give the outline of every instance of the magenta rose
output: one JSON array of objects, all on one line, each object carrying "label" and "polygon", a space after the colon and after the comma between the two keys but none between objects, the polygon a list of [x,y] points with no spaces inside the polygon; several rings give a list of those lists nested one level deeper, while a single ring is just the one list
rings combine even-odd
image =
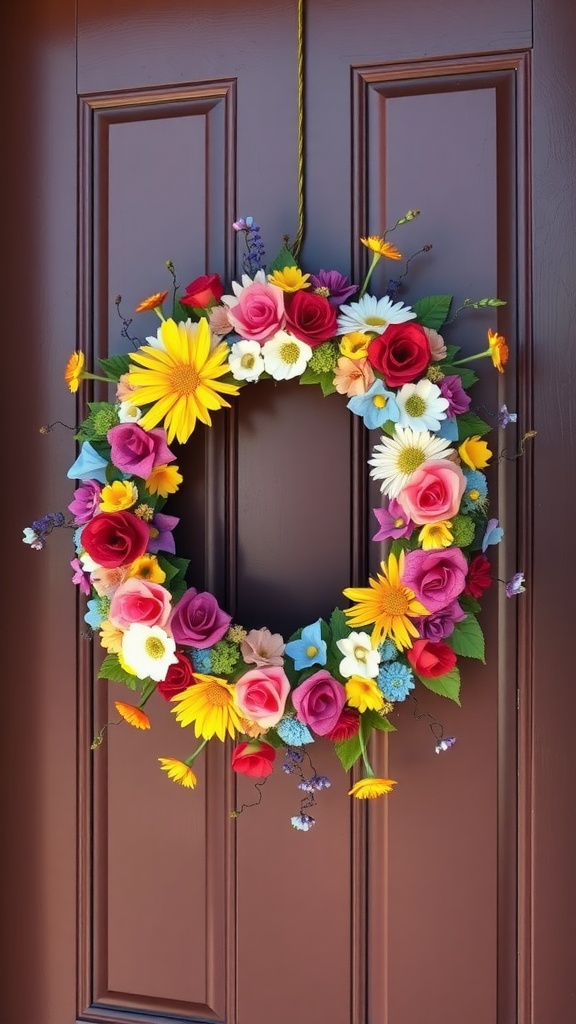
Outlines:
[{"label": "magenta rose", "polygon": [[431,613],[441,610],[457,599],[464,589],[468,567],[466,559],[459,548],[452,547],[439,550],[414,550],[406,554],[404,572],[402,576],[402,583],[413,591],[417,599]]},{"label": "magenta rose", "polygon": [[447,459],[428,462],[421,466],[412,474],[408,483],[402,490],[397,499],[408,518],[418,525],[448,520],[457,514],[466,485],[466,480],[460,466]]},{"label": "magenta rose", "polygon": [[174,608],[170,621],[170,630],[177,643],[202,649],[210,647],[223,637],[231,623],[231,617],[220,608],[214,596],[207,592],[199,592],[191,586],[184,594]]},{"label": "magenta rose", "polygon": [[424,330],[420,325],[409,323],[390,324],[381,335],[371,341],[368,347],[368,359],[372,366],[381,373],[388,387],[399,387],[407,383],[412,383],[424,374],[431,360],[430,345]]},{"label": "magenta rose", "polygon": [[177,661],[169,666],[165,679],[159,682],[157,688],[162,697],[167,701],[186,690],[196,682],[191,663],[187,655],[183,651],[176,650],[174,653]]},{"label": "magenta rose", "polygon": [[166,433],[161,427],[146,431],[136,423],[121,423],[111,428],[106,435],[111,447],[111,462],[124,473],[145,479],[149,477],[154,467],[172,462],[176,457],[166,445]]},{"label": "magenta rose", "polygon": [[148,626],[159,626],[165,628],[172,610],[170,594],[166,589],[159,584],[146,580],[134,578],[130,578],[118,586],[112,598],[109,613],[109,618],[114,625],[123,630],[128,629],[131,624],[135,622]]},{"label": "magenta rose", "polygon": [[344,687],[332,677],[328,671],[321,669],[306,679],[292,692],[292,701],[297,713],[297,719],[302,723],[308,726],[318,735],[326,735],[334,729],[339,721],[346,699]]},{"label": "magenta rose", "polygon": [[284,295],[283,291],[275,285],[264,283],[255,282],[243,288],[237,303],[228,308],[228,318],[234,329],[243,339],[256,341],[262,344],[271,339],[285,324]]},{"label": "magenta rose", "polygon": [[324,296],[302,290],[293,294],[287,302],[286,317],[286,327],[295,337],[313,347],[317,346],[323,342],[334,337],[337,330],[337,311]]},{"label": "magenta rose", "polygon": [[290,685],[287,677],[283,669],[277,666],[268,666],[250,670],[238,679],[235,686],[235,701],[241,713],[248,719],[264,729],[275,727],[283,716],[287,697],[290,691]]},{"label": "magenta rose", "polygon": [[139,558],[146,552],[150,536],[150,530],[148,524],[127,510],[118,512],[102,513],[96,516],[84,527],[81,537],[81,544],[83,548],[96,564],[105,568],[116,568],[127,565]]},{"label": "magenta rose", "polygon": [[89,479],[81,484],[74,492],[74,497],[68,508],[74,517],[74,521],[76,525],[84,525],[90,521],[95,515],[99,513],[99,508],[101,497],[102,485],[95,480]]},{"label": "magenta rose", "polygon": [[221,279],[217,273],[207,275],[203,275],[197,278],[186,286],[184,294],[180,298],[180,304],[188,306],[203,309],[219,301],[223,295],[224,289]]}]

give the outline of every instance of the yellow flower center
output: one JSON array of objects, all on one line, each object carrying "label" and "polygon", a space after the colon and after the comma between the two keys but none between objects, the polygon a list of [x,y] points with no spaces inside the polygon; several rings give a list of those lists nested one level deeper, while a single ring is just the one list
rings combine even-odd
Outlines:
[{"label": "yellow flower center", "polygon": [[361,662],[366,662],[366,652],[364,648],[360,646],[354,647],[354,655],[356,659]]},{"label": "yellow flower center", "polygon": [[318,650],[315,646],[311,645],[306,650],[306,656],[309,658],[315,657],[318,652]]},{"label": "yellow flower center", "polygon": [[245,354],[241,359],[241,364],[242,368],[247,369],[252,369],[254,365],[255,361],[255,356],[252,354]]},{"label": "yellow flower center", "polygon": [[370,326],[386,326],[388,322],[387,320],[376,316],[371,317],[365,317],[365,323]]},{"label": "yellow flower center", "polygon": [[399,528],[403,526],[404,522],[403,518],[399,518],[395,519],[394,524],[395,528]]},{"label": "yellow flower center", "polygon": [[386,398],[381,395],[375,395],[372,400],[373,404],[377,408],[383,408],[386,406],[387,402]]},{"label": "yellow flower center", "polygon": [[215,683],[208,685],[205,691],[205,699],[208,704],[213,707],[222,707],[227,706],[230,702],[230,695],[226,689]]},{"label": "yellow flower center", "polygon": [[181,364],[172,369],[170,376],[170,387],[176,392],[183,395],[189,395],[195,392],[200,382],[200,377],[198,372],[194,367]]},{"label": "yellow flower center", "polygon": [[329,299],[330,293],[329,288],[324,286],[320,286],[314,289],[314,293],[322,296]]},{"label": "yellow flower center", "polygon": [[407,400],[405,404],[405,408],[408,415],[415,418],[422,416],[426,410],[426,402],[419,395],[412,395]]},{"label": "yellow flower center", "polygon": [[291,365],[297,363],[299,356],[299,348],[296,342],[287,342],[282,345],[280,349],[280,356],[283,362]]},{"label": "yellow flower center", "polygon": [[407,595],[403,590],[395,589],[391,589],[382,594],[380,604],[381,612],[393,616],[398,616],[405,615],[409,610],[409,603]]},{"label": "yellow flower center", "polygon": [[480,498],[480,492],[476,489],[472,489],[469,493],[468,495],[471,500],[476,501]]},{"label": "yellow flower center", "polygon": [[401,450],[398,457],[397,464],[397,468],[401,473],[410,474],[414,472],[418,467],[424,463],[425,457],[421,448],[414,446],[407,446]]},{"label": "yellow flower center", "polygon": [[154,636],[150,636],[146,638],[145,647],[146,654],[151,658],[155,660],[159,660],[164,656],[165,650],[165,646],[161,638]]}]

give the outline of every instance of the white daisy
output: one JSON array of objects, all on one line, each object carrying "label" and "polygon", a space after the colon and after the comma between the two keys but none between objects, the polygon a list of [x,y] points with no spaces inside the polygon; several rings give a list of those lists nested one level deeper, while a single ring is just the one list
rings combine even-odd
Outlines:
[{"label": "white daisy", "polygon": [[380,653],[372,645],[370,635],[363,632],[351,632],[348,637],[337,641],[336,645],[344,656],[339,665],[339,672],[343,677],[348,678],[355,675],[365,678],[374,678],[378,675],[380,660]]},{"label": "white daisy", "polygon": [[312,347],[285,331],[280,330],[273,338],[266,342],[262,348],[265,370],[276,380],[287,380],[300,375],[304,372],[306,366],[312,355]]},{"label": "white daisy", "polygon": [[258,342],[249,340],[241,340],[232,344],[228,362],[233,375],[236,380],[244,380],[248,382],[256,382],[264,369],[264,360],[262,356],[262,347]]},{"label": "white daisy", "polygon": [[446,440],[436,437],[426,430],[416,431],[409,427],[395,426],[393,437],[381,436],[382,444],[374,446],[373,458],[368,461],[371,466],[370,475],[375,480],[381,480],[381,492],[391,498],[396,498],[409,481],[413,473],[424,463],[448,458],[453,451]]},{"label": "white daisy", "polygon": [[342,335],[353,332],[370,333],[381,335],[389,324],[398,324],[414,319],[416,315],[411,308],[400,302],[393,303],[388,296],[378,299],[373,296],[365,295],[356,302],[341,306],[338,318],[338,327],[337,334]]},{"label": "white daisy", "polygon": [[135,622],[130,624],[122,638],[122,656],[125,662],[138,678],[143,679],[150,678],[156,681],[160,681],[164,679],[171,664],[177,663],[175,652],[176,644],[172,637],[167,634],[165,630],[158,626],[148,626]]},{"label": "white daisy", "polygon": [[440,429],[440,421],[446,418],[446,410],[450,403],[442,395],[440,388],[429,380],[425,378],[415,383],[409,383],[402,386],[396,395],[396,399],[400,412],[398,422],[399,426],[408,426],[417,431],[427,430],[435,432]]}]

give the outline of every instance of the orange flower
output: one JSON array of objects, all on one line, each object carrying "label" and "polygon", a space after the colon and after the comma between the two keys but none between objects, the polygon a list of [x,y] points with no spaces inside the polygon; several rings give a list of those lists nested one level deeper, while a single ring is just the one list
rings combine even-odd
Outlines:
[{"label": "orange flower", "polygon": [[73,393],[77,392],[80,382],[83,378],[85,359],[84,353],[75,350],[69,358],[65,367],[64,378],[68,386],[69,390]]},{"label": "orange flower", "polygon": [[488,329],[489,352],[494,366],[500,373],[504,373],[504,365],[508,362],[509,349],[504,337]]},{"label": "orange flower", "polygon": [[150,720],[143,710],[133,705],[124,702],[116,701],[115,708],[123,719],[129,724],[138,729],[146,730],[151,728]]},{"label": "orange flower", "polygon": [[390,243],[385,241],[384,238],[377,236],[368,236],[370,237],[360,239],[361,243],[373,252],[381,256],[394,260],[398,260],[402,259],[402,255],[396,247]]},{"label": "orange flower", "polygon": [[163,292],[155,293],[144,300],[136,307],[135,312],[141,312],[151,310],[155,310],[159,308],[165,300],[169,292],[165,291]]},{"label": "orange flower", "polygon": [[396,781],[388,779],[380,779],[372,777],[362,779],[355,783],[348,794],[360,799],[371,799],[391,792],[394,785],[396,785]]},{"label": "orange flower", "polygon": [[342,356],[338,360],[333,383],[338,393],[346,395],[350,397],[364,394],[374,382],[374,374],[371,366],[367,359],[352,359]]}]

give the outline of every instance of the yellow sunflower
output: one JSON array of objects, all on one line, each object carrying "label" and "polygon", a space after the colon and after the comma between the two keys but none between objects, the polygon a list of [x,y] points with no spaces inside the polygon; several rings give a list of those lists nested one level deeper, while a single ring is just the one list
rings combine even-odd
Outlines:
[{"label": "yellow sunflower", "polygon": [[411,622],[412,618],[429,614],[428,610],[416,599],[413,591],[401,582],[404,570],[405,554],[401,551],[398,561],[393,553],[389,555],[387,563],[381,562],[382,575],[377,573],[377,579],[369,578],[369,588],[346,588],[342,594],[357,603],[344,611],[351,627],[373,625],[372,642],[376,647],[387,637],[391,638],[399,650],[412,647],[412,638],[419,635],[416,626]]},{"label": "yellow sunflower", "polygon": [[223,679],[213,676],[201,674],[194,672],[196,683],[170,699],[179,705],[173,710],[182,727],[195,723],[195,736],[208,740],[215,735],[224,742],[226,731],[233,738],[236,732],[242,732],[244,720],[234,702],[234,685],[228,683]]},{"label": "yellow sunflower", "polygon": [[211,352],[211,334],[207,319],[203,318],[197,323],[185,322],[176,323],[173,319],[164,320],[158,330],[164,349],[147,346],[142,347],[130,357],[135,366],[130,367],[129,380],[134,389],[131,399],[136,406],[150,406],[139,422],[142,429],[149,430],[164,421],[168,443],[176,439],[182,443],[186,442],[195,428],[197,419],[211,427],[210,411],[230,406],[221,394],[238,395],[238,386],[217,380],[230,371],[226,362],[229,350],[226,343],[220,343]]},{"label": "yellow sunflower", "polygon": [[194,788],[197,783],[197,778],[189,765],[182,761],[172,758],[163,758],[158,758],[162,770],[165,771],[170,779],[186,788]]},{"label": "yellow sunflower", "polygon": [[348,794],[359,799],[370,799],[390,793],[394,785],[396,785],[396,781],[388,779],[381,779],[373,777],[368,777],[362,779],[355,783]]},{"label": "yellow sunflower", "polygon": [[83,352],[76,351],[71,354],[65,367],[64,378],[71,393],[77,392],[80,382],[84,376],[85,357]]}]

